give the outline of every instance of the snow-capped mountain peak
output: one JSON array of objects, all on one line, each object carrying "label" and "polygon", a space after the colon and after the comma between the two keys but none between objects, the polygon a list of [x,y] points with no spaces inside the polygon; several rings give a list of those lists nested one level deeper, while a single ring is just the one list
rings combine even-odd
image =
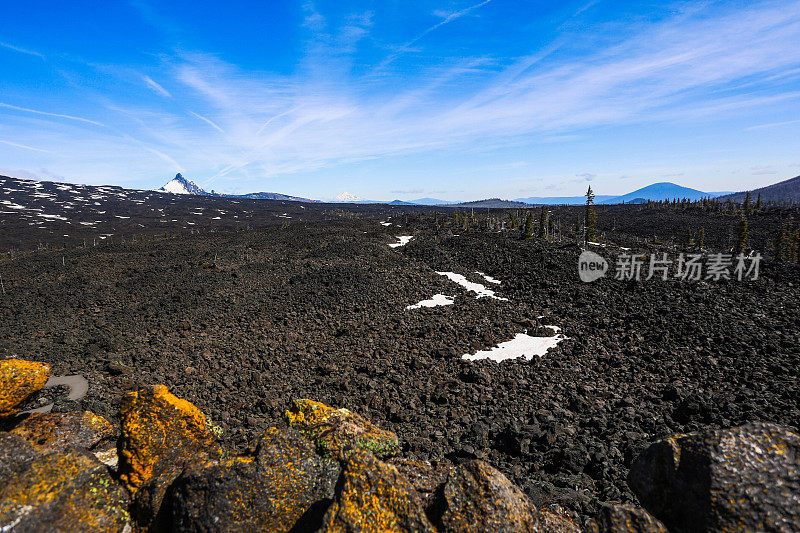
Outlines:
[{"label": "snow-capped mountain peak", "polygon": [[184,178],[179,172],[173,179],[159,189],[157,190],[177,194],[183,194],[206,195],[207,193],[193,182]]},{"label": "snow-capped mountain peak", "polygon": [[344,192],[335,197],[335,201],[336,200],[340,202],[353,202],[357,201],[362,200],[362,199],[348,192]]}]

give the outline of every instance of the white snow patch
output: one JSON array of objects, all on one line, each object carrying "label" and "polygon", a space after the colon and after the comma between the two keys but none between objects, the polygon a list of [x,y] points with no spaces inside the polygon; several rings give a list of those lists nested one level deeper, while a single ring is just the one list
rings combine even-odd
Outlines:
[{"label": "white snow patch", "polygon": [[406,310],[410,310],[419,308],[424,307],[431,307],[448,305],[452,305],[454,302],[454,297],[450,297],[442,294],[436,294],[430,299],[421,301],[415,304],[406,306]]},{"label": "white snow patch", "polygon": [[511,340],[501,343],[496,347],[470,354],[463,355],[462,359],[469,360],[490,359],[499,362],[506,360],[523,357],[527,360],[531,360],[535,356],[543,357],[549,349],[554,347],[566,337],[559,333],[559,328],[556,326],[544,326],[552,329],[555,334],[550,337],[534,337],[530,336],[525,333],[519,333]]},{"label": "white snow patch", "polygon": [[452,281],[457,283],[466,289],[475,293],[477,298],[488,297],[504,301],[508,301],[508,298],[499,297],[495,295],[494,291],[488,289],[482,284],[471,282],[462,275],[451,272],[437,272],[437,274],[444,276]]},{"label": "white snow patch", "polygon": [[386,226],[390,226],[393,225],[389,222],[380,222],[381,225]]},{"label": "white snow patch", "polygon": [[128,219],[130,218],[129,216],[125,216],[115,215],[116,218],[124,219]]},{"label": "white snow patch", "polygon": [[390,244],[387,246],[394,248],[406,245],[414,237],[412,236],[399,236],[397,237],[399,241],[400,242]]},{"label": "white snow patch", "polygon": [[475,273],[479,274],[481,276],[487,281],[491,283],[497,284],[501,284],[501,281],[491,277],[482,272],[476,271]]},{"label": "white snow patch", "polygon": [[62,216],[40,213],[39,212],[38,216],[43,218],[50,219],[67,220],[67,218]]},{"label": "white snow patch", "polygon": [[8,208],[15,209],[26,209],[26,207],[25,206],[13,203],[5,199],[2,203]]},{"label": "white snow patch", "polygon": [[191,194],[181,182],[177,179],[173,179],[165,185],[164,184],[163,189],[167,192],[177,194]]}]

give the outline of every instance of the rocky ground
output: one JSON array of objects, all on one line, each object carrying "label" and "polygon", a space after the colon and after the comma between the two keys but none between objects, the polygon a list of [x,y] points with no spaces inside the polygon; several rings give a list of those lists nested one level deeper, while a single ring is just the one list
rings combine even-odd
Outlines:
[{"label": "rocky ground", "polygon": [[[406,457],[452,463],[484,458],[524,490],[537,506],[559,505],[586,518],[596,515],[601,501],[636,502],[626,480],[633,460],[652,442],[665,435],[766,421],[796,429],[800,405],[796,368],[800,362],[800,277],[797,266],[764,263],[759,281],[683,282],[602,280],[585,285],[577,277],[577,245],[518,240],[516,233],[463,232],[405,215],[382,225],[375,219],[304,222],[268,228],[178,236],[167,239],[27,254],[0,263],[4,292],[0,297],[0,354],[49,363],[55,375],[83,374],[89,381],[88,395],[76,402],[58,398],[53,411],[91,410],[117,423],[120,396],[142,385],[164,384],[179,397],[189,399],[221,427],[224,444],[241,450],[271,425],[285,425],[283,414],[292,398],[305,397],[348,409],[397,434]],[[566,339],[541,358],[501,362],[463,360],[460,356],[493,346],[523,331],[544,335],[546,324],[559,326]],[[474,296],[435,271],[452,271],[489,286],[476,270],[502,281],[489,287],[508,301]],[[404,308],[439,293],[456,297],[454,305],[408,310]],[[415,235],[408,245],[390,249],[398,235]],[[611,262],[616,248],[599,249]]]}]

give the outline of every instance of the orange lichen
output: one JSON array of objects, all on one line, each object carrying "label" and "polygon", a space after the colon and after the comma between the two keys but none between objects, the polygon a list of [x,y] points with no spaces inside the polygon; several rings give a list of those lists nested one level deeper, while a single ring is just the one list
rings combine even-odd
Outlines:
[{"label": "orange lichen", "polygon": [[172,530],[203,530],[208,529],[224,531],[267,531],[284,532],[292,530],[300,518],[315,503],[331,496],[338,465],[322,459],[316,454],[313,444],[294,431],[271,428],[260,438],[255,450],[251,454],[223,461],[213,461],[189,466],[173,486]]},{"label": "orange lichen", "polygon": [[106,467],[87,452],[71,449],[64,453],[52,453],[35,459],[25,472],[15,475],[0,491],[0,524],[15,524],[21,530],[76,531],[98,532],[121,531],[129,521],[127,493],[111,477]]},{"label": "orange lichen", "polygon": [[426,516],[419,500],[415,497],[413,487],[398,472],[395,467],[379,461],[368,451],[358,450],[353,452],[343,472],[343,483],[336,499],[326,514],[322,530],[328,532],[365,531],[397,532],[424,531],[434,532],[433,527]]},{"label": "orange lichen", "polygon": [[50,368],[47,364],[13,359],[0,361],[0,417],[8,416],[14,413],[16,408],[30,395],[42,389],[46,383],[50,374]]},{"label": "orange lichen", "polygon": [[137,490],[142,484],[154,476],[155,469],[163,462],[182,462],[188,460],[196,452],[213,448],[217,438],[208,428],[204,414],[195,406],[188,401],[178,398],[169,392],[166,386],[158,385],[148,389],[143,389],[127,394],[123,399],[120,413],[122,425],[118,448],[120,463],[120,478],[133,493]]},{"label": "orange lichen", "polygon": [[53,451],[62,451],[69,446],[76,446],[88,448],[105,438],[113,436],[114,432],[114,427],[108,420],[91,412],[86,411],[70,413],[40,413],[31,415],[15,427],[11,432],[22,437],[30,443],[41,453],[45,453]]},{"label": "orange lichen", "polygon": [[286,411],[285,417],[289,425],[314,442],[321,456],[345,459],[353,450],[362,449],[369,450],[379,457],[384,458],[397,454],[400,450],[399,439],[394,433],[378,428],[362,417],[346,409],[335,409],[319,402],[306,399],[295,399],[291,409]]}]

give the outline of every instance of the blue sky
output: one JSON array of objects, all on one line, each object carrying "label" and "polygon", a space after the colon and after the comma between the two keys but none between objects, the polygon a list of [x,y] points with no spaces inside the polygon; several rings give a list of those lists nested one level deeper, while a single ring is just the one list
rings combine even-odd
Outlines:
[{"label": "blue sky", "polygon": [[590,183],[597,194],[620,194],[657,181],[670,181],[707,191],[749,189],[800,175],[800,1],[655,2],[480,0],[397,1],[223,2],[137,0],[103,3],[76,0],[69,2],[16,2],[4,4],[0,35],[0,173],[14,176],[155,189],[179,171],[205,188],[232,193],[270,191],[326,199],[345,191],[369,199],[434,197],[446,199],[580,195]]}]

